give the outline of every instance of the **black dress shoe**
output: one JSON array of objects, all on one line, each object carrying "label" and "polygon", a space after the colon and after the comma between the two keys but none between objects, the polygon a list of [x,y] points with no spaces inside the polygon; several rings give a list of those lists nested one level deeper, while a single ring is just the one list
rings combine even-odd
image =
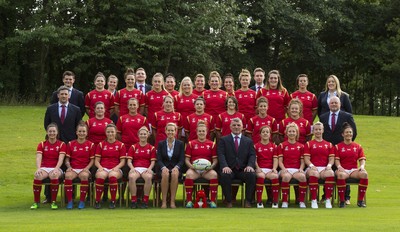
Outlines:
[{"label": "black dress shoe", "polygon": [[345,202],[340,202],[339,207],[341,208],[345,208],[346,205]]}]

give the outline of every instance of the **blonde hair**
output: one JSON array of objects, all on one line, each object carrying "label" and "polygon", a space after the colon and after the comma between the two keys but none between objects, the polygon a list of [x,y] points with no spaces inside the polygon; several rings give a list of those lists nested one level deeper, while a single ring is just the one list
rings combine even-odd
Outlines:
[{"label": "blonde hair", "polygon": [[290,107],[293,105],[297,105],[295,104],[299,105],[299,116],[302,117],[303,115],[303,105],[302,101],[296,98],[294,99],[293,99],[289,102],[288,107],[288,114],[291,118],[290,109]]},{"label": "blonde hair", "polygon": [[328,82],[329,78],[332,78],[334,81],[336,85],[336,89],[337,95],[340,99],[340,97],[343,92],[341,89],[340,84],[340,82],[337,76],[333,75],[329,75],[327,78],[325,88],[326,93],[329,89],[328,86]]},{"label": "blonde hair", "polygon": [[250,70],[244,69],[242,69],[239,75],[239,82],[243,76],[249,76],[249,77],[251,81],[251,75],[249,71]]},{"label": "blonde hair", "polygon": [[187,76],[183,78],[180,84],[179,90],[181,97],[183,94],[183,83],[185,82],[189,82],[191,87],[189,95],[191,95],[193,91],[193,83],[190,77]]},{"label": "blonde hair", "polygon": [[296,134],[296,141],[298,141],[299,137],[299,129],[296,123],[293,122],[289,123],[286,127],[285,134],[287,135],[289,128],[295,128]]},{"label": "blonde hair", "polygon": [[209,82],[210,82],[212,77],[217,77],[219,82],[219,88],[221,87],[222,83],[222,79],[220,75],[217,71],[211,71],[209,77]]},{"label": "blonde hair", "polygon": [[[160,77],[161,81],[161,89],[164,90],[165,90],[164,82],[164,78],[162,74],[158,72],[159,73],[154,74],[152,79],[152,83],[155,77]],[[154,85],[153,83],[152,90],[154,90]],[[137,72],[139,70],[138,68]]]}]

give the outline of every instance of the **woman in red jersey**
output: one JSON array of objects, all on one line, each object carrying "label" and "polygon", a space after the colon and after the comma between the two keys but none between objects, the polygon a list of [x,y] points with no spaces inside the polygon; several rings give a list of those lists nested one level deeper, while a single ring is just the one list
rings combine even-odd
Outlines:
[{"label": "woman in red jersey", "polygon": [[95,185],[96,183],[96,190],[95,209],[101,209],[100,200],[104,190],[104,182],[108,177],[111,200],[109,207],[110,209],[114,209],[115,207],[116,194],[118,189],[118,181],[122,176],[122,172],[121,168],[125,165],[126,151],[124,144],[116,139],[117,133],[117,127],[113,124],[107,124],[105,131],[107,136],[106,140],[99,143],[96,149],[95,164],[97,168]]},{"label": "woman in red jersey", "polygon": [[315,118],[317,114],[318,104],[317,98],[316,98],[315,94],[314,94],[307,90],[308,82],[308,76],[305,74],[299,74],[296,80],[296,85],[298,88],[298,90],[294,92],[290,95],[292,99],[296,99],[296,98],[302,101],[303,105],[303,117],[307,120],[309,121],[310,125],[312,125]]},{"label": "woman in red jersey", "polygon": [[105,139],[106,139],[105,129],[108,124],[112,123],[111,119],[105,117],[105,106],[103,102],[100,101],[95,104],[94,110],[95,108],[95,117],[93,117],[87,120],[86,123],[89,129],[88,134],[88,140],[92,142],[96,145]]},{"label": "woman in red jersey", "polygon": [[131,195],[131,209],[137,208],[137,191],[136,180],[141,177],[145,180],[144,189],[144,195],[142,204],[141,208],[148,208],[149,194],[150,194],[153,176],[153,170],[156,160],[156,151],[154,147],[147,142],[149,135],[149,130],[144,126],[139,129],[138,134],[139,138],[139,142],[131,146],[128,151],[127,162],[130,169],[129,174],[129,187]]},{"label": "woman in red jersey", "polygon": [[228,96],[235,96],[234,78],[231,73],[229,73],[224,76],[223,81],[224,90],[227,92]]},{"label": "woman in red jersey", "polygon": [[167,75],[166,73],[164,85],[166,91],[173,97],[174,97],[179,94],[179,92],[175,90],[176,82],[175,76],[171,73],[168,73]]},{"label": "woman in red jersey", "polygon": [[105,117],[110,119],[110,115],[113,114],[114,110],[114,95],[106,89],[105,90],[106,79],[103,73],[99,72],[100,73],[97,73],[94,79],[95,89],[91,91],[86,95],[85,100],[85,105],[88,116],[91,118],[95,117],[95,104],[100,101],[104,103],[105,109]]},{"label": "woman in red jersey", "polygon": [[139,104],[138,109],[137,108],[138,113],[142,114],[144,113],[145,97],[141,91],[137,89],[135,89],[135,74],[133,69],[132,68],[128,68],[125,73],[124,77],[126,85],[125,89],[118,90],[115,96],[115,113],[120,117],[124,115],[129,113],[128,104],[129,99],[134,98],[138,100]]},{"label": "woman in red jersey", "polygon": [[216,133],[217,143],[218,143],[220,138],[227,135],[231,133],[230,124],[231,124],[231,120],[235,118],[239,118],[242,121],[243,125],[246,125],[246,120],[243,114],[239,112],[238,111],[238,103],[237,99],[233,96],[229,96],[225,101],[226,111],[218,115],[218,117],[216,120]]},{"label": "woman in red jersey", "polygon": [[286,111],[290,100],[289,94],[286,88],[284,88],[282,82],[281,77],[278,70],[273,70],[268,73],[268,78],[264,87],[257,92],[257,98],[263,96],[267,98],[269,103],[268,115],[272,116],[274,118],[279,122],[285,118]]},{"label": "woman in red jersey", "polygon": [[214,118],[210,115],[204,112],[206,103],[203,97],[199,96],[195,101],[194,103],[195,113],[193,113],[189,115],[185,118],[183,118],[183,128],[184,126],[186,136],[188,136],[188,141],[192,140],[197,139],[197,125],[199,121],[203,121],[206,123],[208,131],[207,136],[206,134],[207,139],[211,140],[213,141],[215,136],[214,133]]},{"label": "woman in red jersey", "polygon": [[264,208],[262,201],[262,196],[264,184],[264,179],[269,179],[272,184],[272,208],[278,208],[279,194],[279,178],[277,170],[278,166],[277,146],[270,140],[272,134],[270,126],[262,126],[260,129],[261,141],[255,144],[256,158],[256,173],[257,177],[256,182],[257,208]]},{"label": "woman in red jersey", "polygon": [[[163,102],[163,110],[159,111],[155,113],[155,121],[152,125],[154,139],[156,144],[161,141],[167,138],[167,136],[164,129],[167,124],[171,122],[177,125],[180,132],[182,128],[182,119],[180,113],[174,111],[174,101],[172,96],[168,95],[164,97]],[[180,134],[177,136],[180,137]]]},{"label": "woman in red jersey", "polygon": [[311,208],[318,208],[317,198],[318,180],[321,179],[325,180],[324,191],[325,189],[325,208],[332,208],[331,199],[333,188],[335,182],[334,173],[332,169],[332,165],[334,164],[334,149],[333,145],[329,142],[325,141],[322,136],[324,131],[324,125],[320,122],[316,122],[313,127],[314,139],[309,141],[305,144],[304,153],[304,159],[305,163],[308,167],[306,171],[307,176],[309,181],[309,186],[311,198]]},{"label": "woman in red jersey", "polygon": [[38,144],[36,154],[36,170],[34,174],[33,189],[34,198],[34,202],[30,209],[35,209],[39,208],[40,196],[41,191],[42,187],[42,181],[47,178],[50,178],[51,202],[52,200],[51,209],[58,209],[56,202],[56,198],[58,193],[59,185],[59,178],[63,175],[63,171],[61,169],[65,155],[66,151],[66,145],[62,141],[58,140],[58,128],[55,123],[51,123],[47,126],[46,135],[46,140]]},{"label": "woman in red jersey", "polygon": [[279,166],[281,170],[279,174],[282,180],[281,184],[282,194],[282,208],[288,208],[289,198],[288,200],[289,188],[289,183],[292,178],[294,178],[299,181],[299,208],[307,208],[304,202],[307,189],[307,183],[306,176],[304,171],[305,165],[303,156],[304,154],[304,145],[298,142],[297,142],[299,135],[299,129],[296,123],[289,123],[286,127],[286,131],[287,140],[278,145]]},{"label": "woman in red jersey", "polygon": [[199,96],[202,96],[202,93],[206,90],[205,87],[206,79],[205,81],[205,76],[202,74],[197,74],[194,79],[194,84],[195,86],[193,90],[193,93]]},{"label": "woman in red jersey", "polygon": [[118,137],[120,141],[124,143],[125,147],[129,149],[133,145],[139,142],[138,130],[144,126],[148,127],[148,123],[146,118],[137,112],[139,106],[139,102],[136,98],[132,98],[128,100],[128,106],[129,113],[119,117],[117,124],[118,133]]},{"label": "woman in red jersey", "polygon": [[[198,95],[193,94],[193,84],[190,78],[191,77],[184,77],[180,83],[179,94],[174,97],[174,105],[175,111],[180,113],[182,118],[182,120],[186,120],[187,116],[195,112],[194,101],[197,99]],[[182,134],[183,139],[184,138],[188,138],[187,137],[183,129]]]},{"label": "woman in red jersey", "polygon": [[[360,145],[352,141],[353,133],[353,129],[350,124],[344,122],[343,127],[342,134],[344,141],[336,145],[335,164],[337,168],[336,174],[337,178],[337,182],[338,192],[340,200],[340,208],[345,207],[345,201],[346,179],[350,178],[359,179],[358,194],[358,200],[357,205],[360,207],[366,207],[365,203],[364,198],[368,185],[368,175],[365,169],[365,165],[366,159],[363,149]],[[357,161],[359,162],[359,166],[357,165]]]},{"label": "woman in red jersey", "polygon": [[299,136],[298,141],[303,144],[304,144],[311,139],[312,134],[311,133],[311,126],[308,121],[302,117],[303,110],[302,112],[303,107],[302,102],[298,99],[292,99],[289,104],[288,117],[280,122],[278,128],[279,126],[280,141],[288,140],[287,139],[286,135],[285,137],[285,132],[286,126],[290,123],[296,123],[299,129]]},{"label": "woman in red jersey", "polygon": [[[250,73],[247,69],[243,69],[240,74],[239,77],[241,88],[235,91],[235,97],[237,98],[238,102],[238,111],[244,115],[248,123],[248,120],[256,115],[255,106],[256,108],[256,92],[253,90],[249,88],[249,86],[251,79],[251,75]],[[246,126],[245,123],[244,126]]]},{"label": "woman in red jersey", "polygon": [[[193,208],[192,196],[194,180],[202,177],[210,181],[210,190],[211,194],[210,198],[211,202],[209,204],[211,208],[217,208],[216,200],[218,185],[218,175],[214,168],[218,165],[218,160],[216,152],[216,147],[215,143],[207,139],[206,136],[208,132],[207,128],[207,124],[203,121],[199,121],[197,128],[197,139],[189,141],[186,147],[185,156],[185,163],[188,169],[186,173],[185,185],[187,201],[186,208]],[[196,160],[201,158],[206,159],[212,163],[208,169],[204,170],[197,170],[193,167],[192,163]]]},{"label": "woman in red jersey", "polygon": [[155,122],[155,113],[161,110],[162,110],[163,102],[165,96],[169,95],[169,94],[166,90],[165,91],[163,86],[164,84],[163,76],[161,73],[157,73],[153,76],[152,81],[152,90],[146,93],[145,104],[145,111],[144,115],[147,116],[148,121],[150,125],[149,124],[150,128]]},{"label": "woman in red jersey", "polygon": [[272,117],[267,114],[268,110],[268,99],[264,97],[261,97],[257,99],[257,106],[258,114],[255,116],[249,119],[247,125],[246,134],[247,136],[252,138],[253,142],[256,143],[260,142],[261,139],[260,134],[261,127],[265,126],[269,126],[271,129],[271,133],[270,140],[275,142],[277,144],[279,143],[278,128],[277,129],[278,122]]},{"label": "woman in red jersey", "polygon": [[75,178],[80,178],[80,200],[78,206],[79,210],[85,208],[85,203],[86,195],[88,190],[89,182],[89,178],[91,174],[90,169],[94,163],[94,158],[95,146],[91,141],[87,140],[88,132],[88,128],[86,124],[82,122],[83,123],[78,124],[76,132],[77,136],[77,139],[69,142],[67,148],[67,152],[65,160],[65,164],[67,168],[65,175],[65,179],[64,183],[65,191],[68,203],[66,207],[68,209],[73,209],[73,188],[72,183]]},{"label": "woman in red jersey", "polygon": [[207,90],[203,92],[203,96],[206,102],[206,105],[205,112],[211,115],[215,120],[217,119],[219,114],[224,112],[226,110],[225,106],[225,102],[227,97],[227,92],[224,91],[220,89],[222,81],[220,76],[218,72],[213,70],[210,74],[209,78],[209,82],[210,90]]}]

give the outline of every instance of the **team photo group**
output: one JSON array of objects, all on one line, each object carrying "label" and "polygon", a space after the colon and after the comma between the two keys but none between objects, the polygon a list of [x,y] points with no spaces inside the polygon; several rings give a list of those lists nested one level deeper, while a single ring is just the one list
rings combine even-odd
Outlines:
[{"label": "team photo group", "polygon": [[[251,71],[243,68],[236,78],[231,74],[221,75],[213,70],[207,77],[202,74],[181,79],[178,88],[174,74],[155,73],[149,81],[143,68],[134,69],[128,68],[124,75],[125,88],[118,90],[118,77],[114,75],[106,76],[99,72],[94,77],[94,89],[86,94],[74,88],[75,74],[66,70],[62,76],[63,85],[52,94],[50,104],[45,112],[44,123],[46,139],[38,144],[36,155],[36,170],[34,174],[33,187],[34,202],[30,209],[37,209],[49,202],[51,209],[59,209],[56,201],[60,186],[65,194],[66,209],[85,208],[89,198],[94,208],[99,209],[108,201],[108,209],[116,208],[126,192],[130,208],[148,208],[151,190],[156,191],[157,207],[166,208],[177,208],[176,197],[179,183],[184,185],[184,207],[189,208],[205,207],[214,208],[222,206],[229,208],[236,206],[239,183],[244,189],[243,208],[288,208],[290,200],[290,186],[294,185],[294,200],[299,208],[338,207],[343,208],[350,204],[350,187],[345,180],[352,179],[359,183],[356,204],[360,207],[366,207],[365,196],[368,184],[368,176],[365,168],[366,158],[362,147],[354,141],[357,135],[356,123],[353,118],[351,102],[348,94],[341,90],[339,79],[334,75],[327,76],[326,83],[318,97],[307,89],[310,80],[306,74],[299,74],[296,79],[296,89],[291,94],[283,85],[279,70],[264,71],[261,67]],[[197,194],[198,187],[205,196],[199,205]],[[222,190],[222,199],[218,200],[218,185]],[[338,205],[333,204],[337,190]],[[41,199],[43,185],[45,200]],[[74,204],[76,196],[80,200]],[[153,188],[156,183],[159,187]]]}]

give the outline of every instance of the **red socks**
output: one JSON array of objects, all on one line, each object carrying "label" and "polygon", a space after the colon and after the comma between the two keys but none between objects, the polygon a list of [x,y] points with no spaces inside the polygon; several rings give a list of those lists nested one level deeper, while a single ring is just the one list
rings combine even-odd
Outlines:
[{"label": "red socks", "polygon": [[186,178],[185,180],[185,184],[186,194],[187,202],[188,202],[192,201],[192,197],[193,187],[194,182],[193,179],[190,179]]},{"label": "red socks", "polygon": [[358,201],[363,201],[365,196],[368,184],[368,179],[361,179],[359,180],[358,193]]},{"label": "red socks", "polygon": [[104,188],[104,179],[100,178],[96,178],[96,184],[95,182],[96,190],[96,202],[100,202],[102,194],[103,194]]},{"label": "red socks", "polygon": [[216,199],[218,187],[218,179],[210,179],[210,183],[211,199],[209,199],[213,202],[216,202]]},{"label": "red socks", "polygon": [[111,201],[115,202],[116,198],[116,194],[118,189],[118,185],[117,178],[115,177],[109,177],[109,183],[110,189]]},{"label": "red socks", "polygon": [[86,196],[88,189],[89,182],[86,180],[81,180],[80,191],[80,201],[84,201],[83,202],[86,200]]},{"label": "red socks", "polygon": [[282,202],[288,202],[289,186],[289,182],[283,182],[283,180],[281,184],[282,196]]},{"label": "red socks", "polygon": [[262,201],[262,196],[264,184],[264,178],[257,178],[256,181],[256,189],[257,203],[263,202]]},{"label": "red socks", "polygon": [[56,201],[57,196],[59,188],[59,180],[57,179],[51,179],[51,183],[50,187],[51,193],[51,201],[54,202]]},{"label": "red socks", "polygon": [[278,179],[273,179],[271,180],[272,184],[272,195],[273,203],[278,203],[279,201],[279,179],[277,178]]},{"label": "red socks", "polygon": [[310,176],[309,179],[309,186],[311,198],[311,200],[316,200],[317,198],[318,181],[318,178],[314,176]]},{"label": "red socks", "polygon": [[42,180],[38,180],[34,179],[33,184],[34,201],[34,202],[39,203],[40,203],[40,195],[42,187]]},{"label": "red socks", "polygon": [[344,202],[345,200],[346,183],[347,182],[343,179],[337,179],[336,184],[338,189],[338,193],[340,201],[340,202]]},{"label": "red socks", "polygon": [[144,195],[143,198],[143,202],[147,204],[148,204],[149,198],[149,196],[148,195]]},{"label": "red socks", "polygon": [[330,199],[332,195],[334,185],[335,181],[335,178],[333,177],[327,177],[325,180],[324,191],[325,189],[325,199]]},{"label": "red socks", "polygon": [[305,198],[307,190],[307,182],[300,182],[299,185],[299,202],[304,202],[305,200]]},{"label": "red socks", "polygon": [[64,187],[66,196],[68,202],[72,201],[73,189],[72,184],[72,180],[68,179],[65,179],[64,183]]}]

